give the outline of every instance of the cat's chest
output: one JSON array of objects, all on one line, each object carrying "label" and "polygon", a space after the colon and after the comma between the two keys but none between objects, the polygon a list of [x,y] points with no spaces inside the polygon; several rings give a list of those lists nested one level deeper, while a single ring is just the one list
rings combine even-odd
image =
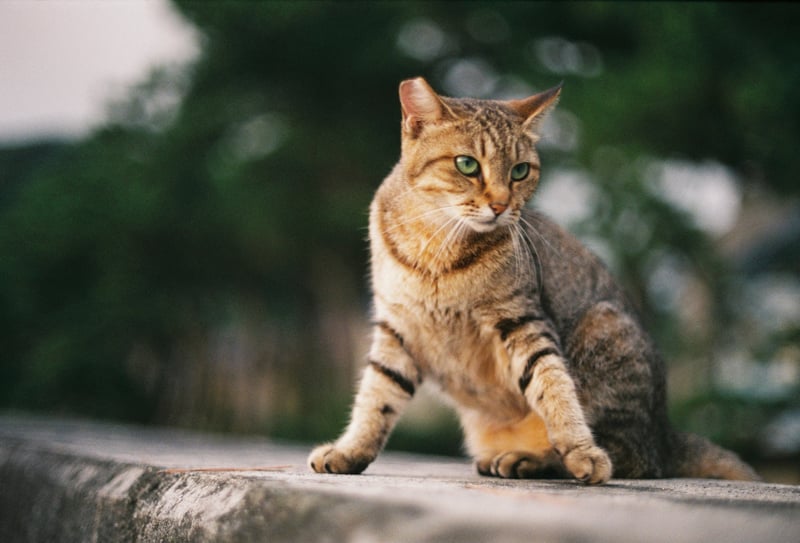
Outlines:
[{"label": "cat's chest", "polygon": [[492,305],[488,295],[497,296],[498,286],[506,283],[496,278],[494,270],[477,267],[433,279],[408,268],[385,252],[381,243],[373,247],[372,277],[376,319],[387,322],[403,336],[405,348],[415,360],[427,381],[433,381],[460,405],[483,410],[499,408],[509,401],[516,395],[517,389],[510,385],[510,363],[496,327],[496,317],[489,316],[495,311],[486,311]]},{"label": "cat's chest", "polygon": [[424,366],[436,371],[444,371],[457,360],[462,364],[466,361],[478,366],[486,366],[496,358],[495,331],[485,325],[478,309],[484,303],[481,293],[486,291],[482,277],[465,273],[432,279],[400,265],[391,258],[384,256],[373,260],[373,288],[376,316],[379,320],[386,320],[403,332],[408,348],[414,351],[413,355]]},{"label": "cat's chest", "polygon": [[403,331],[408,347],[423,366],[435,369],[447,365],[453,360],[480,360],[494,358],[494,331],[486,327],[480,314],[475,308],[479,305],[475,296],[480,287],[475,284],[473,289],[465,289],[451,281],[426,281],[400,273],[388,280],[381,281],[375,293],[376,309],[383,320],[381,313],[387,313],[388,320]]},{"label": "cat's chest", "polygon": [[494,341],[493,334],[485,330],[476,316],[468,308],[433,306],[428,303],[420,303],[415,311],[407,312],[405,316],[406,325],[413,330],[411,342],[415,351],[419,351],[419,358],[425,358],[428,365],[433,367],[446,363],[448,359],[471,360],[494,357]]},{"label": "cat's chest", "polygon": [[486,416],[494,416],[499,420],[523,416],[528,409],[524,398],[512,384],[508,355],[496,331],[483,325],[479,319],[468,311],[455,308],[444,308],[439,311],[432,311],[409,320],[411,334],[406,340],[407,348],[417,362],[426,380],[433,383],[462,408],[480,411]]}]

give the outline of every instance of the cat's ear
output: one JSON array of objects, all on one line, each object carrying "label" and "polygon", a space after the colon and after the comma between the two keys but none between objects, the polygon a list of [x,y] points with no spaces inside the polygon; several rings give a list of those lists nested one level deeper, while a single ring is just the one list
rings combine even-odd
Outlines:
[{"label": "cat's ear", "polygon": [[524,125],[526,129],[535,129],[548,112],[555,106],[559,98],[563,83],[559,83],[559,85],[524,99],[509,101],[505,103],[525,119]]},{"label": "cat's ear", "polygon": [[424,124],[435,122],[441,119],[449,110],[436,93],[422,77],[401,81],[399,88],[399,94],[401,106],[404,131],[414,136],[418,134]]}]

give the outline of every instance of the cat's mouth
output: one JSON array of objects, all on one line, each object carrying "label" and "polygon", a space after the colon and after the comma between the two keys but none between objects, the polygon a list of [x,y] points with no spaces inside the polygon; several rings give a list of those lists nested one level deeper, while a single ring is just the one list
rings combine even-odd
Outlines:
[{"label": "cat's mouth", "polygon": [[469,225],[471,226],[474,231],[482,233],[489,232],[494,230],[501,225],[501,216],[489,218],[473,218],[469,221]]}]

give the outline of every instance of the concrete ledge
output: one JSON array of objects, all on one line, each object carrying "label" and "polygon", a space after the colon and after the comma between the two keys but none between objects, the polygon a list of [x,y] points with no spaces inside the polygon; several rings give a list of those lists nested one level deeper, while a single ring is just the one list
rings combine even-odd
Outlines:
[{"label": "concrete ledge", "polygon": [[308,448],[282,445],[263,440],[222,438],[218,436],[108,424],[0,415],[0,541],[307,541],[311,542],[378,541],[485,541],[495,543],[518,541],[694,541],[800,542],[800,486],[694,480],[658,480],[614,481],[602,487],[586,487],[571,481],[505,481],[478,477],[466,461],[386,453],[361,476],[312,475],[304,464]]}]

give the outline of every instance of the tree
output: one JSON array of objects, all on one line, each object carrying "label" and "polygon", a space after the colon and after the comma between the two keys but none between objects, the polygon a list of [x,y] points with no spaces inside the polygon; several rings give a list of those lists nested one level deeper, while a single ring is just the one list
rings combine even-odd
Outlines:
[{"label": "tree", "polygon": [[[442,93],[518,97],[565,80],[562,99],[543,149],[543,203],[548,184],[586,193],[586,207],[571,227],[602,250],[636,298],[662,347],[678,361],[704,360],[742,322],[730,301],[739,285],[714,233],[691,221],[691,213],[665,194],[664,159],[690,164],[710,160],[732,176],[742,195],[755,185],[786,198],[796,198],[797,139],[800,111],[797,27],[800,9],[793,5],[729,4],[501,3],[328,3],[324,2],[208,3],[180,0],[175,5],[204,35],[204,54],[193,67],[158,71],[113,109],[107,126],[84,140],[41,155],[46,161],[25,167],[19,158],[32,150],[10,151],[0,190],[0,255],[0,333],[7,350],[1,366],[4,405],[43,407],[229,429],[266,429],[309,438],[329,434],[345,414],[368,297],[364,289],[366,211],[371,195],[399,154],[397,84],[401,79],[422,74]],[[708,332],[689,334],[669,282],[654,286],[653,276],[681,274],[703,294]],[[704,381],[711,384],[713,365],[704,363]],[[769,348],[779,350],[786,340],[773,340]]]}]

